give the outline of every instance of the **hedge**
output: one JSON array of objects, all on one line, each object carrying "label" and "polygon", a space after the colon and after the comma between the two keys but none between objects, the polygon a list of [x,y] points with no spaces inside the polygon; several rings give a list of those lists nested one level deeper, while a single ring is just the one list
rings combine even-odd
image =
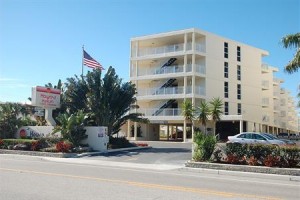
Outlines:
[{"label": "hedge", "polygon": [[279,147],[271,145],[253,145],[243,144],[245,145],[234,143],[228,143],[225,150],[226,156],[226,162],[233,164],[244,164],[261,166],[276,167],[294,168],[300,165],[300,147],[295,146],[291,147],[286,146],[282,147]]}]

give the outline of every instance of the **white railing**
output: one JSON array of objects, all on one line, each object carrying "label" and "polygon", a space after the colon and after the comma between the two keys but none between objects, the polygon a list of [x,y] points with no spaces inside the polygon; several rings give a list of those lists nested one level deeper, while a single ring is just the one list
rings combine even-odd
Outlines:
[{"label": "white railing", "polygon": [[[138,72],[138,76],[156,75],[165,74],[169,74],[180,73],[184,72],[184,66],[182,65],[175,65],[171,66],[161,67],[158,66],[146,69],[140,69]],[[204,74],[206,73],[206,70],[204,65],[195,64],[195,70],[197,73]],[[188,64],[187,66],[186,64],[186,72],[191,72],[192,70],[192,64]]]},{"label": "white railing", "polygon": [[262,81],[262,84],[263,88],[267,88],[268,90],[269,86],[269,81]]},{"label": "white railing", "polygon": [[205,66],[204,65],[196,64],[195,65],[195,69],[197,73],[204,74],[206,73]]},{"label": "white railing", "polygon": [[179,94],[183,94],[184,90],[184,87],[165,87],[163,88],[151,88],[143,89],[139,89],[137,93],[137,96],[141,96],[156,95],[170,95]]},{"label": "white railing", "polygon": [[268,71],[269,67],[268,64],[263,63],[261,66],[262,69]]},{"label": "white railing", "polygon": [[269,105],[269,98],[263,98],[262,100],[262,104],[265,105]]},{"label": "white railing", "polygon": [[205,96],[206,92],[205,94],[205,87],[200,86],[196,86],[195,89],[195,94]]},{"label": "white railing", "polygon": [[[170,108],[162,109],[161,112],[156,112],[160,109],[157,108],[155,109],[138,109],[137,112],[140,113],[144,114],[144,116],[181,116],[182,114],[182,112],[180,108]],[[158,114],[155,114],[156,113]]]},{"label": "white railing", "polygon": [[172,65],[174,66],[159,67],[159,66],[152,68],[145,69],[143,70],[139,70],[138,75],[138,76],[153,75],[166,74],[179,73],[183,72],[183,65]]},{"label": "white railing", "polygon": [[[181,44],[176,44],[164,46],[158,47],[153,47],[139,48],[138,52],[138,56],[145,56],[150,55],[163,54],[175,52],[179,52],[184,50],[184,43],[179,43]],[[195,43],[195,51],[201,52],[205,52],[205,45],[199,43]],[[186,50],[192,50],[192,43],[187,43]],[[132,49],[132,56],[135,57],[135,56],[136,48]]]}]

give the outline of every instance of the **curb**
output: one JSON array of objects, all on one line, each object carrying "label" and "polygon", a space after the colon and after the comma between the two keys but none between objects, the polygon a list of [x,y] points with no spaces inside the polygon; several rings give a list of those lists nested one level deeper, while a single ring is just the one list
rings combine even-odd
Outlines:
[{"label": "curb", "polygon": [[115,149],[108,150],[105,152],[88,152],[79,154],[75,153],[56,153],[46,152],[32,151],[28,151],[14,150],[0,149],[0,154],[12,154],[23,155],[36,156],[47,157],[66,158],[78,158],[87,156],[98,155],[102,155],[104,154],[118,152],[131,150],[148,149],[153,148],[149,146],[146,147],[134,147]]},{"label": "curb", "polygon": [[185,166],[191,168],[197,168],[206,169],[219,170],[230,171],[245,172],[260,173],[267,174],[285,175],[294,176],[300,176],[300,169],[282,168],[276,168],[261,166],[256,166],[238,165],[228,164],[210,163],[209,163],[189,161],[185,163]]},{"label": "curb", "polygon": [[153,148],[150,146],[146,146],[148,147],[131,147],[125,148],[115,149],[111,149],[104,152],[90,152],[79,154],[78,153],[76,157],[78,158],[88,156],[97,155],[101,155],[105,154],[118,152],[132,150],[148,149]]}]

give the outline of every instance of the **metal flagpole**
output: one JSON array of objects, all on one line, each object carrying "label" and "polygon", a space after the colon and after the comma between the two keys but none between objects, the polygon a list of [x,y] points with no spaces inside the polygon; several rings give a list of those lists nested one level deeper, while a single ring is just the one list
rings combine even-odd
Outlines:
[{"label": "metal flagpole", "polygon": [[83,78],[83,74],[84,60],[84,44],[82,47],[82,80]]}]

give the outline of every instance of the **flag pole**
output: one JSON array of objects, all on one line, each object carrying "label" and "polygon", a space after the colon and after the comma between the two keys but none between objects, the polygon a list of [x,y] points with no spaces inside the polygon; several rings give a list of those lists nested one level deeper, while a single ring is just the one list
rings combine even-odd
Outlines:
[{"label": "flag pole", "polygon": [[83,74],[84,60],[84,45],[82,45],[82,77],[83,79]]}]

